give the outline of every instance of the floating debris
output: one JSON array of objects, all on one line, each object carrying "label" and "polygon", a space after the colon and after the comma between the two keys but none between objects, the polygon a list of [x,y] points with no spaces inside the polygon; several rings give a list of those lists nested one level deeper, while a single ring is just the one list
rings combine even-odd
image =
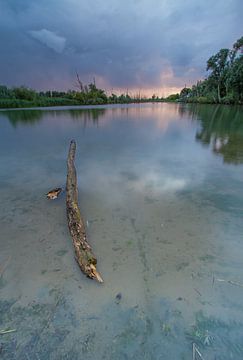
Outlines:
[{"label": "floating debris", "polygon": [[118,293],[115,298],[116,304],[119,304],[122,298],[122,294],[120,293]]},{"label": "floating debris", "polygon": [[219,278],[215,278],[214,275],[212,281],[212,286],[214,285],[215,281],[221,282],[225,282],[230,284],[233,285],[240,287],[243,287],[243,284],[237,281],[229,280]]},{"label": "floating debris", "polygon": [[15,332],[18,330],[14,329],[7,329],[5,330],[0,330],[0,335],[2,335]]},{"label": "floating debris", "polygon": [[199,356],[200,360],[205,360],[202,355],[195,343],[194,342],[192,346],[193,356],[193,360],[196,360],[197,358],[197,356]]},{"label": "floating debris", "polygon": [[56,188],[54,189],[49,191],[46,195],[48,199],[53,200],[57,198],[60,194],[62,192],[62,188]]}]

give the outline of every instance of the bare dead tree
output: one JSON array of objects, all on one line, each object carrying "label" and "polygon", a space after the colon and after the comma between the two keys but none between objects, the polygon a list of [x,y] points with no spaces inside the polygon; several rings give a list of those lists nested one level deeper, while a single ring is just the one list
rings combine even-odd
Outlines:
[{"label": "bare dead tree", "polygon": [[82,81],[81,81],[78,73],[76,70],[76,77],[77,79],[75,85],[82,93],[83,91],[84,90]]}]

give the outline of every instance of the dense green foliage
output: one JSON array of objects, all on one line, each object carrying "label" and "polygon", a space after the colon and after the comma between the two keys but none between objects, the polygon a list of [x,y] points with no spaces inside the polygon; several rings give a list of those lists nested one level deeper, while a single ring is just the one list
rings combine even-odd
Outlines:
[{"label": "dense green foliage", "polygon": [[110,104],[118,104],[152,101],[154,102],[162,100],[154,95],[153,95],[151,99],[139,96],[133,97],[128,94],[117,95],[113,93],[109,97],[104,90],[96,87],[95,82],[88,85],[83,85],[78,77],[78,91],[70,90],[66,92],[62,91],[55,91],[37,92],[24,86],[13,88],[9,88],[0,85],[0,108],[14,108],[37,107],[53,106],[76,105],[85,105]]},{"label": "dense green foliage", "polygon": [[79,105],[78,101],[73,98],[68,97],[65,93],[53,92],[39,93],[33,90],[23,86],[19,87],[11,88],[11,89],[4,86],[0,86],[0,108],[23,108],[28,107],[51,106],[74,105]]},{"label": "dense green foliage", "polygon": [[170,101],[168,102],[172,101],[173,102],[179,100],[180,96],[178,93],[177,94],[173,94],[169,95],[166,99],[166,101]]},{"label": "dense green foliage", "polygon": [[222,49],[216,54],[210,57],[207,62],[207,71],[209,71],[209,75],[205,80],[196,82],[198,83],[191,88],[183,88],[180,94],[180,100],[188,102],[209,103],[238,104],[243,104],[243,56],[242,52],[243,48],[243,36],[234,43],[234,44],[232,49]]}]

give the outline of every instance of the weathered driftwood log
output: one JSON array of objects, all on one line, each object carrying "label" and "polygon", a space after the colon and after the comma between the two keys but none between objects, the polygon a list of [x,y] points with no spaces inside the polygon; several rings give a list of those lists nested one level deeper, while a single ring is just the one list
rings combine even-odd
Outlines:
[{"label": "weathered driftwood log", "polygon": [[74,162],[76,148],[76,144],[73,139],[70,144],[67,163],[67,173],[66,194],[66,198],[67,216],[69,229],[71,234],[73,243],[75,250],[76,259],[82,271],[90,278],[95,279],[99,282],[103,282],[102,278],[96,269],[97,260],[93,254],[90,246],[87,241],[85,226],[83,221],[81,215],[78,205],[77,177]]}]

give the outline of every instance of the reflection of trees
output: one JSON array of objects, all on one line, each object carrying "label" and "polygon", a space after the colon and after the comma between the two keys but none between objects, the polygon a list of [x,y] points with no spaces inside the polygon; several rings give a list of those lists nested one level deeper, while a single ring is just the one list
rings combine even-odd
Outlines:
[{"label": "reflection of trees", "polygon": [[1,115],[3,115],[7,117],[12,126],[16,128],[18,124],[24,124],[33,125],[41,120],[41,119],[43,115],[43,111],[37,110],[9,110],[7,111],[1,112]]},{"label": "reflection of trees", "polygon": [[46,114],[57,117],[61,115],[65,115],[68,113],[73,120],[80,120],[84,122],[84,127],[86,127],[87,123],[91,121],[94,125],[98,126],[98,121],[99,117],[105,114],[106,109],[96,108],[98,109],[76,109],[58,110],[52,111],[54,110],[9,110],[0,113],[5,116],[6,116],[12,125],[12,126],[16,128],[18,124],[29,125],[33,125],[42,120],[42,119]]},{"label": "reflection of trees", "polygon": [[80,120],[84,122],[84,127],[86,127],[87,123],[91,121],[92,121],[94,125],[98,126],[99,117],[105,114],[106,110],[107,109],[101,108],[98,108],[94,109],[72,109],[68,110],[68,111],[70,115],[73,120]]},{"label": "reflection of trees", "polygon": [[219,105],[214,106],[202,105],[193,105],[188,109],[193,119],[195,118],[199,119],[201,127],[199,131],[196,134],[196,139],[206,145],[211,145],[213,153],[223,156],[224,162],[235,164],[243,163],[243,109],[239,107],[235,107]]},{"label": "reflection of trees", "polygon": [[[179,104],[178,108],[178,112],[180,116],[180,117],[187,116],[188,116],[188,106],[191,106],[186,103],[183,103],[183,102]],[[190,113],[190,108],[189,111]]]}]

